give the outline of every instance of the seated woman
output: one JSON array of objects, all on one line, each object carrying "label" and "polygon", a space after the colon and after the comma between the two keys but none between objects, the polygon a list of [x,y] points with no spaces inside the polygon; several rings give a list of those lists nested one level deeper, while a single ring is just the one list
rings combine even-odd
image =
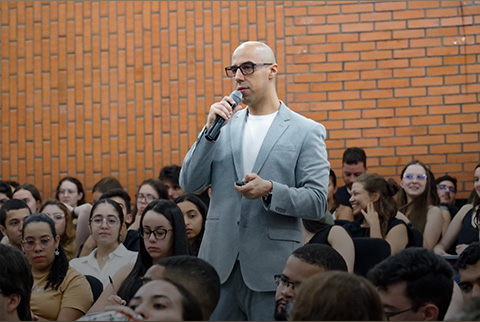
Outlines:
[{"label": "seated woman", "polygon": [[353,208],[353,215],[359,215],[356,220],[343,226],[352,237],[365,237],[380,238],[386,240],[389,244],[391,248],[391,253],[394,254],[407,247],[409,240],[407,225],[405,222],[396,218],[397,211],[393,197],[398,187],[387,181],[380,175],[371,173],[366,173],[357,178],[352,186],[350,202]]},{"label": "seated woman", "polygon": [[349,272],[353,272],[355,257],[355,253],[354,244],[351,237],[343,227],[327,224],[323,219],[319,221],[307,220],[302,220],[303,226],[303,235],[305,244],[309,244],[318,243],[330,246],[340,253],[346,263]]},{"label": "seated woman", "polygon": [[430,182],[433,180],[431,173],[425,165],[417,160],[411,160],[404,168],[401,173],[401,180],[400,184],[402,188],[397,195],[397,201],[398,211],[402,212],[407,217],[414,227],[421,231],[423,235],[423,247],[432,250],[440,239],[444,224],[444,220],[441,209],[434,205],[432,199],[432,195]]},{"label": "seated woman", "polygon": [[[106,288],[89,312],[96,312],[103,311],[104,307],[109,304],[127,304],[132,297],[142,284],[141,279],[147,270],[157,261],[165,257],[177,255],[189,255],[189,246],[182,212],[176,204],[170,201],[161,199],[151,202],[145,209],[142,214],[140,221],[140,234],[143,240],[140,244],[139,254],[135,263],[124,265],[113,277],[113,285],[111,284]],[[118,295],[115,293],[118,288]]]},{"label": "seated woman", "polygon": [[76,207],[81,205],[85,203],[85,192],[82,184],[77,178],[71,177],[65,177],[60,180],[56,190],[56,199],[63,203],[72,210]]},{"label": "seated woman", "polygon": [[464,205],[457,213],[451,222],[444,236],[439,243],[434,249],[434,252],[441,255],[448,255],[447,251],[453,246],[456,241],[455,253],[459,255],[472,243],[479,241],[480,208],[480,163],[475,167],[474,174],[474,190],[476,193],[471,203]]},{"label": "seated woman", "polygon": [[124,226],[124,213],[119,204],[115,201],[105,198],[98,201],[93,207],[90,215],[89,224],[91,235],[96,243],[97,247],[87,256],[70,260],[70,266],[76,269],[80,274],[95,276],[103,285],[104,290],[108,285],[110,276],[114,276],[119,269],[126,264],[133,263],[137,260],[137,253],[127,250],[121,242],[121,231]]},{"label": "seated woman", "polygon": [[34,280],[30,304],[32,312],[41,320],[60,321],[74,321],[86,313],[93,303],[93,295],[89,284],[86,278],[69,266],[62,246],[60,242],[60,236],[56,233],[54,221],[45,214],[36,213],[30,216],[24,221],[22,235],[22,247],[30,263]]},{"label": "seated woman", "polygon": [[204,232],[205,228],[205,224],[207,213],[207,208],[200,198],[193,194],[187,194],[179,197],[174,201],[179,207],[183,214],[186,227],[187,234],[191,250],[192,255],[197,256],[200,247]]},{"label": "seated woman", "polygon": [[53,199],[47,199],[40,208],[40,212],[46,214],[54,221],[57,234],[58,234],[68,260],[74,259],[77,252],[77,248],[75,243],[75,239],[76,235],[71,212],[63,203],[57,200]]},{"label": "seated woman", "polygon": [[165,185],[160,181],[156,179],[146,179],[141,183],[135,196],[136,198],[132,215],[133,215],[132,221],[128,229],[127,235],[124,244],[129,250],[138,251],[141,243],[141,238],[138,230],[141,216],[148,205],[155,200],[164,199],[168,200],[168,191]]}]

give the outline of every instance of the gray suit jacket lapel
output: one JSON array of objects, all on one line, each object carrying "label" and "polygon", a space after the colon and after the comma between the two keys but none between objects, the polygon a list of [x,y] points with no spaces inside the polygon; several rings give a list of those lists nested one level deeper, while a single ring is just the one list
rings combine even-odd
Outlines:
[{"label": "gray suit jacket lapel", "polygon": [[230,140],[234,166],[236,174],[238,179],[242,179],[244,176],[243,153],[242,149],[243,145],[243,130],[246,120],[246,109],[243,109],[235,114],[231,121],[230,132]]}]

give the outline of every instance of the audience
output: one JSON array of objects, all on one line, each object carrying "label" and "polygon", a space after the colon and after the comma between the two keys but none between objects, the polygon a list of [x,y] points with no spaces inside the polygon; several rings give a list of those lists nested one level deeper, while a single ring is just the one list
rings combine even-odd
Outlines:
[{"label": "audience", "polygon": [[168,200],[173,201],[185,193],[179,185],[179,178],[181,167],[177,165],[169,165],[171,166],[166,166],[162,168],[159,174],[159,179],[166,187],[168,191]]},{"label": "audience", "polygon": [[367,172],[367,158],[365,152],[362,148],[353,147],[345,149],[342,159],[343,168],[342,169],[343,178],[345,185],[338,188],[334,196],[339,205],[335,217],[340,220],[346,220],[351,221],[354,219],[350,201],[352,185],[359,176]]},{"label": "audience", "polygon": [[56,233],[54,221],[45,214],[36,213],[28,217],[23,223],[22,247],[30,263],[34,280],[30,304],[32,312],[41,320],[60,321],[70,321],[75,320],[84,315],[92,305],[93,299],[92,291],[87,279],[68,265],[68,260],[60,243],[60,237]]},{"label": "audience", "polygon": [[27,204],[23,201],[18,199],[12,199],[4,203],[0,210],[0,229],[4,235],[2,239],[1,244],[9,245],[19,249],[21,249],[22,232],[24,220],[31,215],[31,211]]},{"label": "audience", "polygon": [[274,318],[278,321],[285,321],[289,319],[293,303],[296,297],[296,288],[307,278],[317,273],[333,270],[347,271],[347,266],[343,258],[339,253],[329,246],[321,244],[309,244],[295,250],[288,258],[282,273],[274,276],[277,287],[275,295],[275,305]]},{"label": "audience", "polygon": [[29,263],[25,255],[21,251],[10,246],[0,244],[0,321],[28,321],[32,320],[30,308],[30,301],[33,282],[32,274]]},{"label": "audience", "polygon": [[434,250],[437,254],[444,255],[448,252],[455,253],[460,255],[471,243],[479,241],[480,205],[480,163],[476,165],[474,172],[474,190],[475,194],[471,203],[464,205],[457,213],[450,224],[445,234],[439,243],[435,246]]},{"label": "audience", "polygon": [[404,214],[412,224],[414,228],[418,229],[423,235],[423,247],[431,250],[439,242],[444,224],[444,220],[441,210],[433,203],[431,190],[433,179],[431,173],[425,165],[417,160],[411,160],[404,168],[401,173],[401,180],[400,184],[402,188],[397,195],[398,210]]},{"label": "audience", "polygon": [[179,197],[174,201],[179,207],[182,211],[184,218],[188,238],[191,250],[191,254],[197,256],[199,251],[203,236],[205,228],[205,224],[207,215],[207,209],[206,205],[202,202],[200,198],[193,194],[187,194]]},{"label": "audience", "polygon": [[71,177],[65,177],[60,180],[56,190],[56,199],[60,201],[66,205],[71,210],[76,207],[85,203],[85,192],[82,184],[77,178]]},{"label": "audience", "polygon": [[457,266],[460,276],[460,281],[459,285],[462,291],[465,303],[468,304],[472,302],[472,298],[476,298],[480,297],[480,242],[476,242],[471,244],[462,252],[458,259]]},{"label": "audience", "polygon": [[[89,312],[96,312],[103,311],[106,304],[124,304],[129,302],[142,283],[141,278],[150,267],[157,261],[165,257],[177,255],[189,255],[189,246],[182,213],[176,204],[167,200],[157,200],[150,203],[145,209],[141,216],[140,223],[140,234],[143,240],[140,244],[140,247],[136,263],[124,265],[113,277],[113,285],[109,284]],[[115,289],[118,289],[118,294],[115,294]]]},{"label": "audience", "polygon": [[93,207],[90,216],[90,221],[89,226],[92,238],[96,241],[97,248],[86,257],[77,258],[70,261],[70,266],[83,275],[91,275],[98,279],[103,285],[104,290],[108,286],[110,277],[114,275],[124,265],[135,262],[137,258],[137,253],[127,250],[121,242],[121,237],[120,233],[124,224],[124,213],[119,204],[115,201],[105,198],[98,201]]},{"label": "audience", "polygon": [[42,201],[41,195],[38,190],[35,186],[31,184],[25,183],[26,184],[19,185],[14,191],[12,198],[15,199],[19,199],[23,201],[27,204],[31,211],[31,213],[37,213],[40,208]]},{"label": "audience", "polygon": [[220,297],[220,279],[218,274],[212,265],[203,260],[193,256],[181,255],[162,258],[146,272],[143,280],[146,282],[161,278],[167,278],[183,286],[196,298],[200,305],[202,312],[203,320],[208,321],[216,306]]},{"label": "audience", "polygon": [[407,247],[409,243],[408,228],[405,222],[396,218],[397,210],[393,197],[398,190],[397,186],[387,181],[381,176],[377,174],[365,173],[357,178],[352,186],[350,202],[353,208],[353,213],[356,217],[354,222],[344,225],[345,229],[349,232],[352,237],[367,237],[384,239],[389,243],[392,255]]},{"label": "audience", "polygon": [[379,321],[383,320],[383,316],[382,305],[378,294],[374,286],[364,277],[344,272],[336,271],[330,271],[332,272],[318,273],[308,278],[300,285],[294,306],[292,318],[293,321]]},{"label": "audience", "polygon": [[421,248],[408,248],[386,259],[369,271],[368,277],[377,288],[381,299],[387,320],[408,321],[442,321],[451,302],[453,290],[453,271],[450,265],[442,258],[429,250]]},{"label": "audience", "polygon": [[71,212],[65,204],[55,199],[49,199],[44,202],[39,211],[46,214],[54,221],[57,234],[58,234],[68,260],[72,259],[76,256],[77,248],[75,243],[75,239],[76,235],[72,217]]},{"label": "audience", "polygon": [[92,191],[92,200],[91,204],[93,205],[94,204],[101,198],[104,193],[110,190],[117,189],[123,189],[123,187],[119,181],[119,180],[114,177],[109,176],[111,177],[105,177],[101,179],[93,186]]}]

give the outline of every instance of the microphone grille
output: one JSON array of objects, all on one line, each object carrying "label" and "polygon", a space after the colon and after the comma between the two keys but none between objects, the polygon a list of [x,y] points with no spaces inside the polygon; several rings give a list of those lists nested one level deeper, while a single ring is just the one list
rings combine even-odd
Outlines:
[{"label": "microphone grille", "polygon": [[243,97],[242,93],[240,91],[236,90],[234,91],[230,94],[230,97],[232,97],[236,103],[237,104],[238,104],[242,101]]}]

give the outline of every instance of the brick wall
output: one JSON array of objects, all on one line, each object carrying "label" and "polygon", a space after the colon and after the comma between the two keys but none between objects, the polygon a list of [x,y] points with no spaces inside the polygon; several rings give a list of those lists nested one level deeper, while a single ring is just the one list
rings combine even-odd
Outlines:
[{"label": "brick wall", "polygon": [[66,175],[77,176],[84,184],[90,198],[90,190],[95,182],[107,175],[117,176],[132,195],[142,179],[157,176],[162,166],[181,162],[203,124],[210,105],[233,90],[233,82],[224,76],[223,67],[229,64],[231,53],[239,43],[248,40],[261,40],[269,44],[276,52],[281,74],[278,78],[278,94],[292,109],[325,125],[328,131],[327,144],[331,165],[339,177],[343,150],[351,145],[366,148],[370,172],[397,177],[404,164],[414,157],[430,165],[436,176],[447,172],[459,178],[460,197],[466,197],[471,189],[473,168],[480,160],[479,92],[480,54],[480,3],[473,1],[245,1],[79,2],[0,2],[1,53],[0,126],[1,178],[33,183],[39,187],[45,197],[51,197],[60,178]]}]

